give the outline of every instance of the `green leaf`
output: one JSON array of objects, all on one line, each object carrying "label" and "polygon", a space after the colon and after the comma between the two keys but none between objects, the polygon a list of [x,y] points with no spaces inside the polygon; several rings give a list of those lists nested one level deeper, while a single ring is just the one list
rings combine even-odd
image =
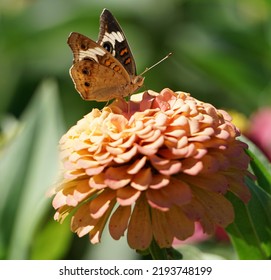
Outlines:
[{"label": "green leaf", "polygon": [[43,229],[39,230],[39,232],[33,242],[30,255],[30,259],[41,260],[49,259],[52,260],[62,259],[67,252],[69,248],[68,244],[69,244],[74,234],[70,231],[70,219],[67,219],[61,224],[55,221],[51,218],[46,224]]},{"label": "green leaf", "polygon": [[231,201],[235,209],[235,221],[227,229],[228,234],[229,232],[230,237],[240,259],[271,259],[271,196],[266,191],[251,180],[252,179],[247,178],[246,182],[251,192],[252,197],[248,204],[246,205],[240,200],[232,194],[227,195],[230,201]]},{"label": "green leaf", "polygon": [[63,127],[59,103],[57,97],[57,87],[54,81],[46,80],[39,88],[33,99],[22,116],[19,129],[11,142],[5,145],[0,154],[0,189],[1,193],[0,200],[0,221],[1,233],[0,238],[2,254],[5,259],[27,259],[29,256],[29,250],[36,227],[41,221],[50,206],[50,201],[46,195],[50,187],[56,178],[58,170],[58,153],[57,148],[59,139],[63,131]]},{"label": "green leaf", "polygon": [[[259,151],[258,151],[255,153],[254,154],[251,150],[247,150],[248,155],[251,157],[251,161],[250,165],[252,169],[254,174],[256,175],[258,184],[261,187],[267,192],[270,194],[271,194],[271,166],[267,159],[261,157],[261,161],[259,156]],[[257,152],[257,157],[256,155]]]}]

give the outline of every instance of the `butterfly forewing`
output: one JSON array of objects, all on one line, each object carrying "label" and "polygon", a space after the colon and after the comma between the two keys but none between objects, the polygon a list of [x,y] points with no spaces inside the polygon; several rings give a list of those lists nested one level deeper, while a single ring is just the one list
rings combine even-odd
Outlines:
[{"label": "butterfly forewing", "polygon": [[107,101],[114,98],[124,97],[131,94],[141,87],[144,79],[140,76],[135,76],[135,64],[131,52],[121,28],[112,15],[108,10],[104,10],[101,16],[101,23],[100,34],[98,43],[83,35],[75,32],[71,33],[68,39],[68,44],[72,50],[74,58],[73,65],[70,70],[70,74],[73,80],[76,89],[80,94],[82,98],[88,100]]},{"label": "butterfly forewing", "polygon": [[99,33],[98,44],[102,46],[108,50],[117,60],[119,60],[124,67],[130,75],[136,75],[136,67],[133,56],[126,38],[124,33],[117,21],[108,9],[104,9],[100,17],[100,29]]}]

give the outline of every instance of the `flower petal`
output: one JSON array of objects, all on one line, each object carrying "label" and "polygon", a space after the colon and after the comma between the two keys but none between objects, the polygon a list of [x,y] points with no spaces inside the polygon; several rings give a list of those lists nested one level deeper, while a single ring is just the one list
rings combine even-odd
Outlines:
[{"label": "flower petal", "polygon": [[152,240],[152,235],[151,218],[150,216],[148,203],[142,198],[142,199],[137,200],[137,201],[133,210],[129,224],[128,229],[127,236],[127,240],[130,247],[135,249],[144,250],[148,248],[149,247]]},{"label": "flower petal", "polygon": [[156,209],[151,209],[151,215],[152,225],[154,237],[156,241],[160,248],[167,248],[171,247],[173,240],[173,236],[170,228],[167,221],[165,212],[160,211]]},{"label": "flower petal", "polygon": [[105,172],[105,178],[104,183],[112,189],[118,189],[123,187],[129,184],[131,180],[132,176],[133,175],[128,174],[127,171],[128,167],[126,166],[122,166],[118,167],[109,167]]},{"label": "flower petal", "polygon": [[141,169],[138,173],[133,176],[132,180],[130,185],[134,188],[141,191],[145,190],[148,188],[152,181],[152,176],[151,169],[149,168],[144,168],[146,169]]},{"label": "flower petal", "polygon": [[95,219],[97,219],[104,215],[105,211],[106,212],[110,205],[115,203],[116,199],[115,200],[116,196],[115,191],[113,191],[107,188],[94,199],[90,202],[89,209],[91,217],[92,217]]},{"label": "flower petal", "polygon": [[126,188],[121,188],[117,190],[117,201],[120,205],[125,206],[131,205],[136,202],[136,200],[140,197],[141,193],[142,192],[129,186],[124,187]]},{"label": "flower petal", "polygon": [[121,236],[123,236],[126,229],[127,229],[128,223],[131,213],[131,206],[119,206],[113,214],[110,219],[109,226],[109,230],[111,235],[115,240],[119,240]]}]

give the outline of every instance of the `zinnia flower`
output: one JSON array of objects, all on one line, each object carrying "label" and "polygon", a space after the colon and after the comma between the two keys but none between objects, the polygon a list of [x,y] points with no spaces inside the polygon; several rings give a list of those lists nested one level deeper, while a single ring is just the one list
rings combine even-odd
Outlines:
[{"label": "zinnia flower", "polygon": [[60,140],[60,148],[63,165],[64,178],[55,189],[53,205],[56,210],[55,219],[61,221],[72,211],[71,229],[80,237],[88,234],[92,243],[100,242],[102,233],[107,222],[111,236],[117,240],[126,233],[129,247],[142,250],[149,247],[153,237],[161,248],[171,247],[174,238],[184,240],[193,235],[195,222],[199,222],[207,234],[213,234],[217,226],[225,227],[234,221],[234,208],[225,196],[226,192],[232,192],[244,202],[248,202],[250,194],[244,183],[244,176],[248,174],[247,170],[249,159],[244,150],[248,146],[235,138],[240,135],[238,130],[231,122],[231,118],[225,111],[217,110],[214,106],[200,101],[183,92],[176,93],[165,88],[160,94],[150,91],[133,96],[129,102],[117,100],[102,110],[94,109],[69,130]]}]

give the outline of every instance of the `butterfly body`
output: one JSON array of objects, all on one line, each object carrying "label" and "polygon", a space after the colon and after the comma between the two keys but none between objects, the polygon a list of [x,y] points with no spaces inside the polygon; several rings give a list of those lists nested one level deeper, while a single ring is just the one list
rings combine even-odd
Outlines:
[{"label": "butterfly body", "polygon": [[144,78],[136,75],[136,69],[135,62],[125,36],[121,28],[114,17],[108,10],[104,9],[100,18],[100,31],[98,41],[96,42],[81,34],[74,32],[71,33],[68,39],[68,43],[74,55],[73,64],[70,70],[70,74],[74,82],[76,90],[78,91],[82,98],[86,100],[107,101],[114,98],[121,98],[130,95],[139,89],[143,84]]}]

